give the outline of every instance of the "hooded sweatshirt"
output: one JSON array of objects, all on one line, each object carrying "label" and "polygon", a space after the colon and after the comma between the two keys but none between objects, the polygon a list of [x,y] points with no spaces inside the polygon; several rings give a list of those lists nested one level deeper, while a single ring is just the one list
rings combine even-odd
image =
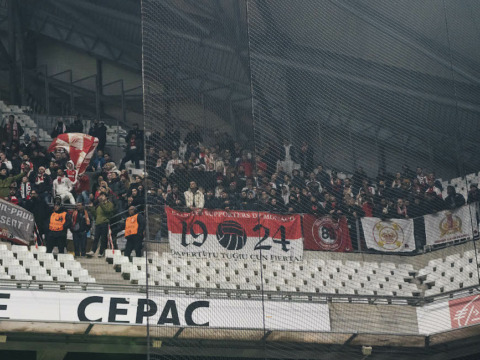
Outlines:
[{"label": "hooded sweatshirt", "polygon": [[[67,163],[67,169],[65,170],[66,176],[71,182],[73,186],[77,183],[77,179],[78,173],[76,169],[75,171],[75,166],[72,160],[69,160]],[[68,166],[70,164],[72,165],[70,170]]]}]

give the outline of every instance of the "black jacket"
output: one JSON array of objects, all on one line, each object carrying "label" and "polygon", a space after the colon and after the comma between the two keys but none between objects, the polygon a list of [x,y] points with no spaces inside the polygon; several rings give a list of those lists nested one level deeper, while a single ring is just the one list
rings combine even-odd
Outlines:
[{"label": "black jacket", "polygon": [[[75,210],[71,217],[72,221],[70,230],[74,233],[86,232],[90,229],[91,225],[87,223],[85,216],[85,212],[83,211],[77,212],[79,211]],[[89,219],[91,222],[91,218],[89,215]]]},{"label": "black jacket", "polygon": [[444,201],[445,203],[445,207],[448,209],[454,209],[462,206],[465,205],[465,200],[464,196],[458,193],[454,193],[452,194],[447,196]]}]

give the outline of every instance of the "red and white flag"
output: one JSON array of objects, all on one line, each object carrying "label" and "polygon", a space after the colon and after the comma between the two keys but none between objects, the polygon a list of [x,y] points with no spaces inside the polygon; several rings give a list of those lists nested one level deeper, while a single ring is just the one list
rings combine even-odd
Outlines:
[{"label": "red and white flag", "polygon": [[303,256],[303,241],[301,229],[301,217],[297,214],[280,215],[262,212],[211,210],[195,210],[188,212],[179,211],[168,207],[166,209],[170,247],[174,255],[181,256],[226,259],[288,261],[301,261]]},{"label": "red and white flag", "polygon": [[52,141],[48,149],[49,152],[53,152],[57,149],[64,149],[69,155],[80,175],[84,173],[89,164],[89,163],[98,144],[98,139],[89,135],[81,133],[66,133],[60,135]]}]

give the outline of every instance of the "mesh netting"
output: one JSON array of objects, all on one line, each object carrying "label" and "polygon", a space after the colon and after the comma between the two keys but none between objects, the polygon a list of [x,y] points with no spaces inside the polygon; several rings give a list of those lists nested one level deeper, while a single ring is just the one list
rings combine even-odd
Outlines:
[{"label": "mesh netting", "polygon": [[148,249],[148,297],[156,305],[149,323],[151,358],[217,357],[312,358],[312,352],[328,349],[351,356],[362,345],[412,347],[425,336],[473,324],[465,314],[479,284],[476,240],[478,236],[478,176],[480,161],[476,155],[479,109],[476,99],[478,78],[475,15],[480,11],[474,3],[454,1],[301,1],[277,0],[174,2],[147,0],[142,1],[144,96],[146,146]]}]

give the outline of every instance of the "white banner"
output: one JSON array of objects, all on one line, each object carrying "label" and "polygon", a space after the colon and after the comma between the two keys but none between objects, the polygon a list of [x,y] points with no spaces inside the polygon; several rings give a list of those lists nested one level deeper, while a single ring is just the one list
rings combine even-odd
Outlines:
[{"label": "white banner", "polygon": [[416,311],[417,313],[418,330],[420,335],[428,335],[442,332],[446,331],[451,330],[451,321],[450,316],[449,305],[447,301],[443,301],[436,303],[432,304],[421,307],[417,307]]},{"label": "white banner", "polygon": [[[244,300],[216,299],[175,296],[154,296],[148,299],[138,295],[119,293],[76,293],[17,290],[0,290],[0,319],[63,322],[91,322],[132,325],[146,325],[148,317],[150,324],[177,326],[228,328],[263,329],[262,300]],[[328,304],[288,302],[264,301],[265,325],[268,330],[311,331],[331,331]]]},{"label": "white banner", "polygon": [[473,237],[471,213],[470,212],[470,206],[464,206],[457,209],[440,211],[435,214],[424,216],[425,221],[426,243],[428,245],[435,245],[462,239],[470,239]]},{"label": "white banner", "polygon": [[378,218],[371,218],[367,217],[361,219],[367,248],[385,252],[410,252],[415,250],[414,229],[413,220],[392,219],[388,220],[382,220]]}]

